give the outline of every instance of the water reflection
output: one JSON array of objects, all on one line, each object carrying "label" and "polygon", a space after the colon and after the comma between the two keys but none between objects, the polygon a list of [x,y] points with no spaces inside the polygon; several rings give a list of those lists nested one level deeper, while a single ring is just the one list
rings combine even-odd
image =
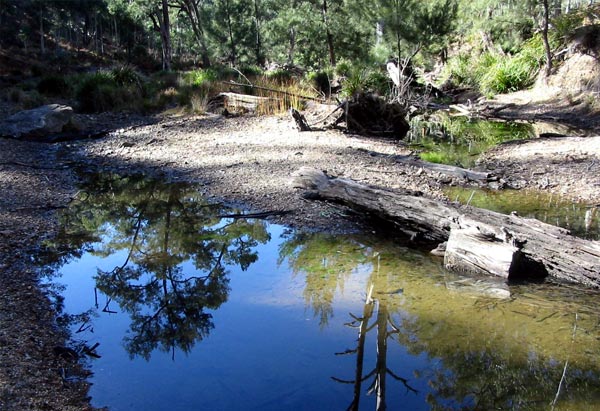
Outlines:
[{"label": "water reflection", "polygon": [[[138,177],[101,176],[84,187],[86,193],[63,217],[63,235],[53,242],[54,252],[39,259],[49,270],[71,270],[64,278],[69,299],[97,289],[96,310],[101,316],[72,316],[72,320],[97,326],[100,359],[94,359],[92,395],[95,405],[113,409],[176,410],[205,409],[217,410],[346,409],[549,409],[590,410],[600,403],[600,313],[595,292],[547,285],[509,285],[498,279],[465,277],[444,271],[440,260],[383,240],[366,237],[298,233],[255,220],[233,218],[233,213],[205,201],[192,186],[162,183]],[[86,311],[95,303],[86,296],[71,314]],[[76,265],[81,257],[93,259],[94,274],[86,273],[88,265]],[[184,361],[172,361],[176,352],[187,353]],[[94,279],[82,286],[77,280],[88,275]],[[122,347],[106,342],[112,338],[124,343]]]},{"label": "water reflection", "polygon": [[107,297],[101,311],[107,313],[117,313],[119,308],[129,314],[131,321],[128,334],[124,337],[125,347],[131,356],[141,356],[147,359],[156,348],[173,354],[177,348],[187,354],[196,343],[206,337],[214,326],[209,310],[214,310],[227,300],[229,291],[228,265],[239,265],[243,271],[258,258],[254,248],[257,244],[266,242],[271,238],[263,221],[239,219],[222,220],[224,209],[206,202],[194,187],[184,184],[166,184],[139,176],[121,178],[113,175],[99,175],[81,188],[88,194],[74,204],[63,217],[63,231],[53,247],[63,250],[63,264],[66,256],[80,256],[82,248],[96,256],[122,255],[124,260],[111,270],[97,269],[95,280],[97,289]]},{"label": "water reflection", "polygon": [[477,207],[508,214],[514,211],[523,217],[534,218],[547,223],[568,229],[574,235],[584,238],[596,240],[600,239],[600,222],[598,206],[568,199],[555,194],[533,190],[494,190],[457,187],[448,187],[443,191],[450,199]]},{"label": "water reflection", "polygon": [[411,146],[419,151],[421,159],[432,162],[454,165],[469,168],[474,165],[479,155],[494,146],[506,141],[534,138],[536,134],[533,126],[529,124],[500,121],[494,121],[469,118],[464,116],[454,117],[440,111],[411,118],[411,129],[407,135],[407,139]]},{"label": "water reflection", "polygon": [[[600,356],[599,311],[595,304],[597,294],[535,285],[508,287],[499,281],[464,277],[444,272],[424,256],[388,244],[376,243],[366,246],[354,240],[319,236],[294,236],[281,249],[288,256],[295,272],[306,276],[305,299],[321,322],[333,312],[335,291],[344,289],[349,276],[342,274],[366,269],[369,273],[363,286],[365,297],[361,312],[349,312],[345,324],[355,330],[357,336],[355,345],[335,355],[354,357],[354,375],[331,376],[336,382],[353,385],[353,393],[348,410],[358,410],[361,400],[372,393],[376,399],[374,409],[386,410],[389,377],[408,395],[421,396],[432,409],[587,409],[600,398]],[[415,356],[425,355],[430,361],[429,367],[418,369],[395,359],[390,366],[389,343],[399,345]],[[339,273],[329,267],[330,262],[339,260],[341,255],[345,263]],[[427,380],[428,394],[419,387],[419,380]],[[364,363],[370,349],[373,353],[370,366]],[[317,277],[320,287],[313,286]]]}]

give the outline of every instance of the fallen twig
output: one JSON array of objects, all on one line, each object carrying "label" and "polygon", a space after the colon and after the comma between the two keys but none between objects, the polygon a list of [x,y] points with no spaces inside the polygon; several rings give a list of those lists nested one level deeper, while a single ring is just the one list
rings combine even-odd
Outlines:
[{"label": "fallen twig", "polygon": [[237,219],[250,218],[263,219],[272,216],[278,216],[287,214],[292,212],[292,210],[274,210],[276,211],[271,211],[252,213],[225,214],[216,216],[219,218],[228,218]]}]

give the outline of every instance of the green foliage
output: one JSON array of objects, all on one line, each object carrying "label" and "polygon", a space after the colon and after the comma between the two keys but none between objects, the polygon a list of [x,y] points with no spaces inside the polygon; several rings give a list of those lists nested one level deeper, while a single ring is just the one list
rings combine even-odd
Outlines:
[{"label": "green foliage", "polygon": [[328,96],[331,94],[331,88],[332,70],[321,70],[307,73],[307,79],[316,90],[323,95]]},{"label": "green foliage", "polygon": [[538,35],[523,44],[520,52],[513,56],[506,58],[498,58],[495,64],[490,66],[489,70],[482,76],[480,83],[480,88],[484,94],[497,93],[504,93],[511,92],[523,89],[532,85],[544,59],[544,51],[541,36]]},{"label": "green foliage", "polygon": [[216,71],[211,69],[200,69],[185,73],[183,76],[184,84],[189,85],[195,87],[200,87],[210,82],[216,81],[218,79],[218,75]]},{"label": "green foliage", "polygon": [[350,73],[352,69],[352,63],[350,60],[346,59],[340,59],[334,69],[334,74],[339,77],[347,77]]},{"label": "green foliage", "polygon": [[29,109],[37,107],[44,104],[44,99],[42,95],[36,90],[25,90],[20,87],[12,87],[5,91],[7,92],[4,95],[6,100],[24,109]]},{"label": "green foliage", "polygon": [[381,68],[357,65],[351,68],[348,75],[343,81],[341,94],[345,97],[349,97],[364,93],[375,93],[381,95],[385,95],[389,93],[390,89],[390,80],[387,75]]},{"label": "green foliage", "polygon": [[[97,72],[83,77],[76,89],[76,98],[79,104],[79,109],[84,112],[99,112],[125,110],[130,111],[140,111],[143,107],[143,97],[140,88],[137,84],[120,84],[111,72]],[[119,81],[125,81],[122,77]]]},{"label": "green foliage", "polygon": [[272,70],[265,72],[265,76],[274,83],[282,85],[290,82],[293,78],[293,74],[289,70],[283,69],[275,69],[277,70]]},{"label": "green foliage", "polygon": [[411,129],[408,135],[408,139],[412,147],[420,152],[420,158],[432,162],[454,165],[469,168],[474,165],[479,155],[492,147],[505,141],[532,138],[535,134],[530,125],[514,123],[479,120],[470,120],[463,117],[451,117],[439,111],[433,115],[416,116],[411,119]]},{"label": "green foliage", "polygon": [[142,82],[141,76],[137,73],[133,67],[128,65],[124,65],[115,68],[111,70],[111,75],[117,85],[124,86],[132,85],[141,86]]},{"label": "green foliage", "polygon": [[451,59],[446,66],[444,75],[452,84],[476,88],[486,95],[511,92],[523,89],[532,85],[545,58],[543,43],[539,34],[522,44],[520,51],[514,55],[503,55],[493,52],[484,52],[478,55],[468,54],[461,54]]},{"label": "green foliage", "polygon": [[42,78],[37,85],[37,89],[40,93],[51,96],[60,96],[65,97],[69,95],[71,91],[69,84],[65,78],[65,76],[59,75],[49,75]]}]

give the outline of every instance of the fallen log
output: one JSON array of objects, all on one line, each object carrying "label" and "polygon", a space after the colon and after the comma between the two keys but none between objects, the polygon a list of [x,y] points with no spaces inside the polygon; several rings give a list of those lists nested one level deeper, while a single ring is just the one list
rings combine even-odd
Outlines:
[{"label": "fallen log", "polygon": [[451,177],[455,177],[463,180],[475,182],[481,185],[486,185],[490,182],[497,179],[490,173],[472,170],[450,165],[429,162],[422,160],[417,156],[412,154],[406,155],[393,155],[383,154],[378,152],[359,148],[357,150],[365,152],[374,157],[383,157],[393,159],[395,162],[432,172]]},{"label": "fallen log", "polygon": [[230,112],[253,112],[257,111],[258,107],[262,105],[263,106],[277,101],[277,99],[269,97],[265,97],[227,92],[223,92],[210,99],[208,106],[209,111],[216,111],[222,108],[226,109]]},{"label": "fallen log", "polygon": [[306,189],[305,198],[320,199],[339,203],[388,222],[397,232],[407,236],[416,243],[434,246],[440,243],[447,242],[444,254],[444,265],[449,269],[463,272],[491,274],[514,280],[528,278],[549,278],[577,283],[600,289],[600,242],[586,240],[571,236],[567,230],[532,219],[498,213],[473,207],[426,198],[422,194],[406,190],[389,190],[360,184],[348,179],[330,178],[320,171],[303,167],[295,175],[293,182],[294,187]]},{"label": "fallen log", "polygon": [[397,162],[438,173],[443,175],[455,177],[462,179],[479,183],[484,185],[488,183],[491,177],[490,173],[471,170],[455,166],[428,162],[420,159],[414,156],[396,156],[395,160]]}]

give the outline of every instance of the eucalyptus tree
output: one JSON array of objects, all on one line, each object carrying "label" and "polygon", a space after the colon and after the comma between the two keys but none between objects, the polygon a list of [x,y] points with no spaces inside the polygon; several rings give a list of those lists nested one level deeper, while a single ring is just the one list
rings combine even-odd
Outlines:
[{"label": "eucalyptus tree", "polygon": [[202,63],[204,67],[209,67],[211,64],[211,60],[207,43],[206,29],[209,23],[207,15],[205,0],[174,0],[174,2],[170,5],[186,16],[189,25],[193,33],[200,50]]},{"label": "eucalyptus tree", "polygon": [[152,29],[159,34],[161,42],[161,52],[162,68],[165,70],[170,70],[172,65],[171,18],[169,12],[169,5],[167,0],[107,0],[111,9],[120,11],[130,16],[137,21]]},{"label": "eucalyptus tree", "polygon": [[443,44],[454,29],[458,5],[456,0],[428,0],[424,1],[410,0],[377,0],[373,2],[367,3],[356,0],[349,0],[348,3],[352,13],[362,16],[364,24],[371,26],[371,31],[377,45],[386,44],[391,54],[398,58],[407,57],[423,46],[428,49],[434,49],[436,45]]}]

